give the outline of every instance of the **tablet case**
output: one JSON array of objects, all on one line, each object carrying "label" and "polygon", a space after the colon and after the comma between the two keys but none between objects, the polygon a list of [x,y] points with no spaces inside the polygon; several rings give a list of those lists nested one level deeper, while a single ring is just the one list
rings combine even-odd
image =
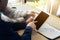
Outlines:
[{"label": "tablet case", "polygon": [[40,27],[45,21],[49,16],[48,14],[42,11],[41,11],[39,15],[36,17],[34,21],[38,21],[35,23],[37,27],[35,28],[37,29],[41,28]]}]

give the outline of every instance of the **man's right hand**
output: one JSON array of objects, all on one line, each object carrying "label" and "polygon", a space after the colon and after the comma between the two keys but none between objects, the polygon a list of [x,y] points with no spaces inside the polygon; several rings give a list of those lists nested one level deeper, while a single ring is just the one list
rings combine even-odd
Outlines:
[{"label": "man's right hand", "polygon": [[34,24],[38,21],[34,21],[27,24],[27,26],[30,26],[34,31],[36,29],[36,25]]}]

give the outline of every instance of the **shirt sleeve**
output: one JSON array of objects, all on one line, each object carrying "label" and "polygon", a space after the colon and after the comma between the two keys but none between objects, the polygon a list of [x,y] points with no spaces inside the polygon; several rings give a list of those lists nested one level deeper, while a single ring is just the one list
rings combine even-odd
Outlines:
[{"label": "shirt sleeve", "polygon": [[28,28],[27,26],[22,36],[21,40],[31,40],[32,28],[28,26]]},{"label": "shirt sleeve", "polygon": [[18,22],[14,23],[12,28],[15,30],[25,29],[25,28],[27,24],[26,22]]},{"label": "shirt sleeve", "polygon": [[26,27],[27,23],[25,22],[15,22],[17,23],[10,22],[6,22],[2,20],[1,19],[1,23],[0,27],[1,25],[4,26],[11,28],[16,31],[17,30],[24,29]]},{"label": "shirt sleeve", "polygon": [[27,15],[28,11],[19,10],[15,10],[14,15],[15,18],[23,17]]}]

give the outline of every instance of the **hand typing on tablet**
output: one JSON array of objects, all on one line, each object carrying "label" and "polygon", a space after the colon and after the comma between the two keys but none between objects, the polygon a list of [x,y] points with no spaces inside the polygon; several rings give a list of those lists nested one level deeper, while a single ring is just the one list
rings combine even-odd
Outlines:
[{"label": "hand typing on tablet", "polygon": [[34,19],[36,15],[37,14],[39,13],[32,11],[27,13],[27,17],[25,18],[27,23],[28,23],[34,20]]},{"label": "hand typing on tablet", "polygon": [[36,25],[34,24],[38,21],[34,21],[27,24],[27,26],[30,26],[34,31],[36,29]]}]

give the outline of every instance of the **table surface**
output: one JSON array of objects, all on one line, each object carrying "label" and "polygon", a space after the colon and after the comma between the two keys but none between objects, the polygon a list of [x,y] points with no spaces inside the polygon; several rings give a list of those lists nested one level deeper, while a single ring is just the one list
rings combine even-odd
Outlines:
[{"label": "table surface", "polygon": [[[32,40],[49,40],[43,36],[42,35],[37,33],[38,32],[33,31],[32,34]],[[25,30],[21,30],[17,31],[19,35],[22,35],[24,31]]]}]

